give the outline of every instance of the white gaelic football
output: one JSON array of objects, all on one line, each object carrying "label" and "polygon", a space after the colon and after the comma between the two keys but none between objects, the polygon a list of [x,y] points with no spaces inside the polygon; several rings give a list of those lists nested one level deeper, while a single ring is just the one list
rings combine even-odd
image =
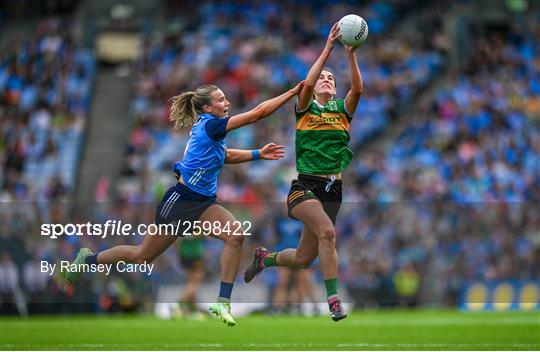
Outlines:
[{"label": "white gaelic football", "polygon": [[340,19],[339,24],[341,39],[345,44],[354,47],[362,45],[365,41],[368,35],[368,26],[366,21],[362,17],[353,14],[349,14]]}]

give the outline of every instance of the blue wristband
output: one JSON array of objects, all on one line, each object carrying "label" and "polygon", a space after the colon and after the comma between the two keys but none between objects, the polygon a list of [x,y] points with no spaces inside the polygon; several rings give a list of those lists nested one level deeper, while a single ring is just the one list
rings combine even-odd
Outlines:
[{"label": "blue wristband", "polygon": [[260,151],[258,150],[252,150],[251,152],[252,156],[252,160],[256,160],[260,159]]}]

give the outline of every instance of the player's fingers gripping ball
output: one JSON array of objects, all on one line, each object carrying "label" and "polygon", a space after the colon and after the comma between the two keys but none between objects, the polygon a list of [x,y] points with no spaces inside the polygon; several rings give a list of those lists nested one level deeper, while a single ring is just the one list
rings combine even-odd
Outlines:
[{"label": "player's fingers gripping ball", "polygon": [[363,44],[367,38],[368,34],[368,26],[366,21],[362,17],[353,14],[349,14],[340,19],[338,23],[339,27],[340,39],[344,44],[354,47],[357,47]]}]

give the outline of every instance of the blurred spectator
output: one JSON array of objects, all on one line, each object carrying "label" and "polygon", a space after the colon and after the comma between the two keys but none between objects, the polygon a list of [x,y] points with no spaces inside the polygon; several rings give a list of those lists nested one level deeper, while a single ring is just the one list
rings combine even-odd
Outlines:
[{"label": "blurred spectator", "polygon": [[0,302],[0,310],[1,314],[11,314],[15,306],[20,316],[28,316],[26,304],[23,292],[21,289],[19,281],[20,280],[19,271],[15,263],[13,262],[9,253],[3,252],[0,259],[0,293],[1,297]]},{"label": "blurred spectator", "polygon": [[400,269],[394,274],[394,283],[395,287],[399,300],[401,306],[408,307],[413,307],[417,305],[418,301],[418,295],[420,287],[420,274],[416,271],[413,263],[407,263]]},{"label": "blurred spectator", "polygon": [[46,272],[42,272],[40,265],[42,263],[36,258],[24,263],[23,270],[22,279],[24,291],[26,294],[29,307],[27,308],[31,312],[35,312],[42,313],[47,311],[45,305],[42,301],[43,297],[47,290],[47,285],[49,284],[51,276]]}]

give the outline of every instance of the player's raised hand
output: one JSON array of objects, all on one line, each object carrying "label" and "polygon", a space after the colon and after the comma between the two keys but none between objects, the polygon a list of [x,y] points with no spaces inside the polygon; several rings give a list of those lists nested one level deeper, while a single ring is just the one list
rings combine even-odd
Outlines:
[{"label": "player's raised hand", "polygon": [[274,143],[270,143],[261,148],[260,151],[260,157],[261,159],[270,160],[277,160],[283,158],[285,154],[284,146],[282,145],[277,145]]},{"label": "player's raised hand", "polygon": [[326,44],[326,47],[330,48],[333,47],[335,40],[339,38],[340,35],[339,30],[339,26],[337,21],[332,27],[328,36]]},{"label": "player's raised hand", "polygon": [[347,45],[344,43],[343,43],[345,50],[345,51],[347,54],[348,55],[354,54],[356,50],[359,46],[351,46]]},{"label": "player's raised hand", "polygon": [[304,85],[305,81],[306,80],[301,80],[296,86],[291,89],[291,92],[295,94],[296,95],[298,95]]}]

